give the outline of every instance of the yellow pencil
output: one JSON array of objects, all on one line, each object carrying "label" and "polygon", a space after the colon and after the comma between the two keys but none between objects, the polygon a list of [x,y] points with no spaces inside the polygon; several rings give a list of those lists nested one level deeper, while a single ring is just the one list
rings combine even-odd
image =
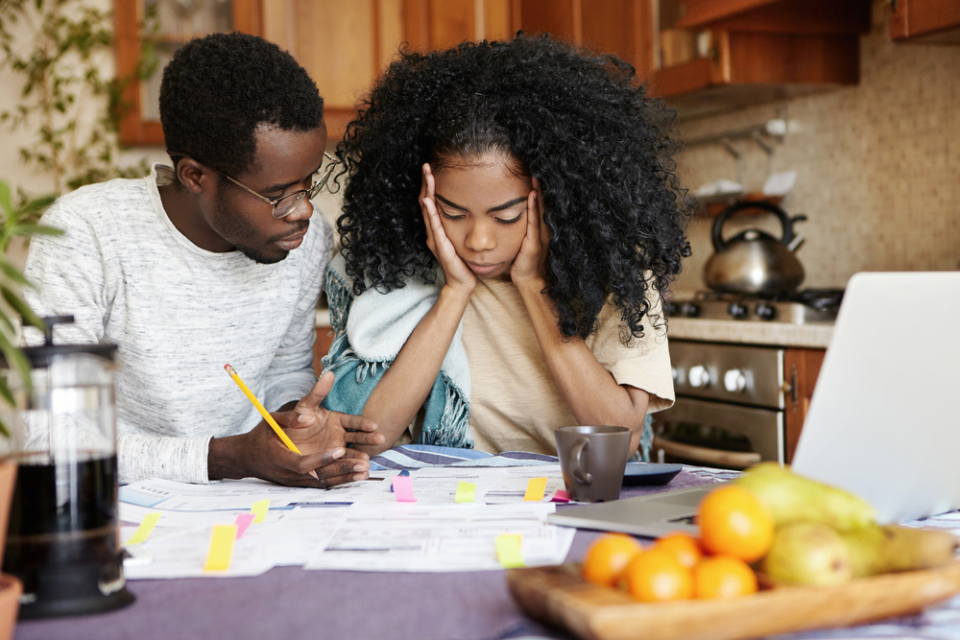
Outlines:
[{"label": "yellow pencil", "polygon": [[[286,434],[247,386],[240,378],[231,365],[227,364],[223,367],[236,383],[266,421],[270,425],[281,440],[287,447],[292,452],[302,455],[301,451],[297,447]],[[309,474],[318,479],[317,475],[315,471],[311,471]]]}]

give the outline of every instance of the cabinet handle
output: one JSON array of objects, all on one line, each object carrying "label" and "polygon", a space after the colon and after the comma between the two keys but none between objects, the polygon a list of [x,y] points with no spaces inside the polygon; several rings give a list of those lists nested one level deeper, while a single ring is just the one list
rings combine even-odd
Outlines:
[{"label": "cabinet handle", "polygon": [[796,412],[799,400],[798,377],[796,366],[791,364],[789,380],[784,381],[781,387],[784,394],[788,396],[792,405],[791,409]]}]

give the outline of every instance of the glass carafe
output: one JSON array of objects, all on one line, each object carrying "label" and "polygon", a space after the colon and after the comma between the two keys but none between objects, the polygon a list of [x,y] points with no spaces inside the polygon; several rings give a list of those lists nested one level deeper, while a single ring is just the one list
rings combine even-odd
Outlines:
[{"label": "glass carafe", "polygon": [[70,316],[47,318],[46,344],[23,349],[32,365],[31,378],[32,388],[28,390],[14,375],[7,375],[18,405],[3,416],[12,433],[13,456],[18,467],[2,570],[19,578],[24,586],[20,612],[20,619],[107,611],[133,602],[133,596],[126,590],[118,536],[118,488],[113,357],[117,346],[109,344],[53,345],[52,325],[73,320]]}]

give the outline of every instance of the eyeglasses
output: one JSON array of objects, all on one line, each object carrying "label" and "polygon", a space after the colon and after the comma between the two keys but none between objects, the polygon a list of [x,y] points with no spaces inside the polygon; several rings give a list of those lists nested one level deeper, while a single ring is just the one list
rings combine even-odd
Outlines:
[{"label": "eyeglasses", "polygon": [[[337,159],[325,151],[323,156],[330,162],[327,166],[312,183],[311,188],[303,189],[275,198],[269,198],[264,196],[208,164],[203,163],[231,182],[273,207],[271,215],[276,219],[281,219],[291,214],[304,198],[312,199],[318,194],[320,190],[326,187],[333,172],[337,165]],[[172,157],[189,155],[168,150],[168,154]]]}]

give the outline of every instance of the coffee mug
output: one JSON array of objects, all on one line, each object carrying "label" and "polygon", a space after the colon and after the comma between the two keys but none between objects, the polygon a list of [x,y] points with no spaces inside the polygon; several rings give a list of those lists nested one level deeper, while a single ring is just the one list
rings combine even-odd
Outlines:
[{"label": "coffee mug", "polygon": [[629,448],[631,435],[631,429],[618,426],[569,426],[555,429],[555,439],[565,484],[571,499],[582,502],[598,502],[616,500],[619,496],[626,464],[631,452]]}]

